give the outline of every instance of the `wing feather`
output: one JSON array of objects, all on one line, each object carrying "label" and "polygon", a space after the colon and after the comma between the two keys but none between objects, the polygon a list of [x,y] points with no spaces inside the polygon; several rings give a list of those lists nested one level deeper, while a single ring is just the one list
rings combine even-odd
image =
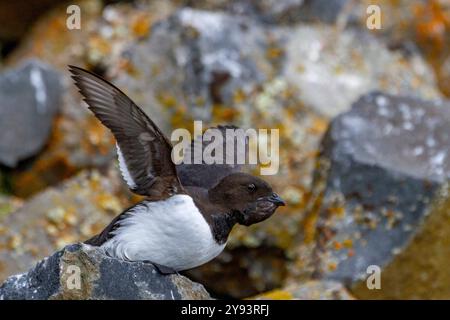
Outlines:
[{"label": "wing feather", "polygon": [[73,79],[89,108],[94,114],[113,134],[116,139],[120,169],[121,173],[132,191],[138,194],[161,198],[166,198],[173,194],[182,192],[182,188],[178,178],[175,166],[171,159],[171,153],[172,147],[170,142],[160,130],[146,114],[129,98],[119,89],[109,82],[86,70],[73,66],[68,66]]}]

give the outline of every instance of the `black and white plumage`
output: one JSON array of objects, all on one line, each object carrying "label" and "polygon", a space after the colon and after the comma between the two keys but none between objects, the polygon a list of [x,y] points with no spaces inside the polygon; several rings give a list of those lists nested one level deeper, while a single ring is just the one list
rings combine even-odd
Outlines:
[{"label": "black and white plumage", "polygon": [[[147,115],[119,89],[107,81],[86,70],[71,65],[69,69],[76,84],[89,108],[102,123],[110,129],[116,139],[119,165],[123,178],[133,192],[146,196],[145,200],[126,210],[117,217],[98,235],[85,242],[100,247],[109,255],[120,259],[132,261],[149,261],[170,270],[179,271],[192,268],[207,262],[217,256],[223,250],[232,227],[237,223],[248,225],[265,220],[273,214],[277,207],[284,204],[280,197],[273,192],[269,184],[260,178],[240,172],[240,166],[223,164],[183,164],[175,166],[171,158],[172,144]],[[223,133],[225,144],[230,142],[225,139],[226,130],[234,127],[221,126],[217,128]],[[193,140],[191,148],[204,148],[208,144],[199,144]]]}]

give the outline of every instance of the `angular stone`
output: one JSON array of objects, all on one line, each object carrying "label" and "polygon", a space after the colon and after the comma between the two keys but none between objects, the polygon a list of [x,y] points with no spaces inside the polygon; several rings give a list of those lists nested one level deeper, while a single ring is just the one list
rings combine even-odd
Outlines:
[{"label": "angular stone", "polygon": [[[136,98],[136,102],[161,126],[167,130],[168,125],[179,126],[177,122],[168,123],[167,118],[176,116],[173,112],[179,112],[178,116],[185,120],[211,120],[213,116],[213,107],[222,108],[233,106],[236,96],[244,96],[250,94],[269,77],[270,73],[274,72],[274,67],[267,58],[267,50],[270,46],[269,31],[254,20],[234,16],[221,12],[212,12],[183,8],[167,19],[154,25],[146,40],[130,47],[124,54],[129,61],[128,68],[135,71],[128,74],[124,72],[119,73],[115,83],[127,90],[130,95]],[[151,81],[142,81],[142,79],[151,79]]]},{"label": "angular stone", "polygon": [[435,79],[432,71],[419,55],[411,55],[408,59],[399,52],[390,51],[384,43],[375,37],[362,31],[349,29],[339,32],[328,26],[317,26],[301,25],[289,31],[289,36],[285,50],[286,57],[283,72],[288,82],[296,88],[295,93],[305,105],[330,118],[348,110],[353,102],[362,95],[373,90],[379,90],[394,94],[413,96],[423,98],[440,98],[440,94],[435,85]]},{"label": "angular stone", "polygon": [[15,167],[20,160],[33,156],[42,149],[49,136],[54,117],[60,104],[61,90],[59,74],[50,67],[37,60],[30,60],[23,63],[18,67],[7,71],[0,75],[0,163],[9,167]]},{"label": "angular stone", "polygon": [[[323,141],[323,150],[316,175],[315,185],[317,189],[323,188],[322,193],[315,199],[317,211],[312,210],[311,215],[318,215],[318,230],[316,254],[320,262],[317,266],[316,275],[344,282],[358,288],[354,293],[363,297],[408,298],[450,298],[450,278],[447,271],[449,255],[449,241],[450,236],[449,217],[446,208],[449,201],[447,181],[450,176],[450,156],[448,147],[450,139],[450,103],[440,101],[428,101],[407,97],[394,96],[376,92],[364,96],[355,103],[350,111],[337,117],[332,123]],[[365,283],[371,264],[380,267],[382,272],[381,290],[369,290]]]},{"label": "angular stone", "polygon": [[66,247],[41,261],[27,273],[11,276],[0,286],[0,300],[40,300],[44,299],[59,300],[84,300],[88,299],[97,300],[108,300],[112,299],[129,300],[143,299],[147,300],[186,299],[211,299],[202,285],[192,282],[185,277],[178,275],[162,275],[150,264],[138,262],[131,263],[108,257],[97,248],[82,244],[73,244]]}]

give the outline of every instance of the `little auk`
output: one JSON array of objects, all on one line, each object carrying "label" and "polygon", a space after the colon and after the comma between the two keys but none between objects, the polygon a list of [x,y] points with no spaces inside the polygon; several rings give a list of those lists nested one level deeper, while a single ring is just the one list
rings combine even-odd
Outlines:
[{"label": "little auk", "polygon": [[[199,266],[211,260],[221,253],[226,245],[229,233],[236,223],[247,226],[263,221],[270,217],[279,206],[285,206],[284,201],[275,193],[267,182],[255,176],[241,172],[241,166],[225,164],[174,164],[171,157],[172,146],[169,140],[149,117],[126,95],[114,85],[91,72],[75,66],[68,66],[74,81],[89,108],[94,114],[115,136],[120,172],[133,193],[145,196],[144,200],[127,209],[115,218],[101,233],[84,242],[99,247],[109,256],[128,261],[142,261],[151,263],[163,274],[173,273]],[[225,134],[227,128],[237,128],[233,126],[217,126],[224,138],[224,143],[229,143]],[[198,147],[205,148],[209,143],[192,141],[191,149]]]}]

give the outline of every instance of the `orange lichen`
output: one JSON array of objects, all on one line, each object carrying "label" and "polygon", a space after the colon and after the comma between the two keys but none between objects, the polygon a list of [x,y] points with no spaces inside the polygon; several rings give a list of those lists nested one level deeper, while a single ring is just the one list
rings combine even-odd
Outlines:
[{"label": "orange lichen", "polygon": [[107,128],[100,123],[97,119],[92,116],[88,116],[83,122],[80,126],[85,129],[83,130],[84,136],[80,142],[80,147],[84,150],[86,154],[97,154],[106,155],[111,150],[111,146],[113,146],[115,141],[112,135]]},{"label": "orange lichen", "polygon": [[233,101],[235,104],[239,104],[244,102],[246,100],[246,96],[243,90],[242,89],[238,89],[234,91],[233,96]]},{"label": "orange lichen", "polygon": [[219,123],[224,122],[233,122],[234,119],[239,116],[239,111],[231,107],[219,106],[218,107],[217,105],[213,107],[213,122]]},{"label": "orange lichen", "polygon": [[332,262],[328,264],[328,270],[331,271],[335,271],[337,268],[337,264],[333,262]]},{"label": "orange lichen", "polygon": [[344,217],[345,213],[345,208],[342,206],[330,206],[332,207],[328,207],[327,210],[330,216],[335,216],[339,218],[340,218]]},{"label": "orange lichen", "polygon": [[283,54],[283,49],[279,47],[273,46],[272,46],[268,48],[266,52],[266,57],[271,60],[274,59],[280,58]]},{"label": "orange lichen", "polygon": [[138,37],[143,37],[147,35],[150,31],[151,27],[151,20],[149,16],[145,13],[141,13],[133,17],[133,19],[131,23],[131,29],[134,35]]},{"label": "orange lichen", "polygon": [[304,238],[305,243],[311,243],[314,241],[316,234],[316,226],[318,218],[318,214],[312,214],[307,216],[303,222]]},{"label": "orange lichen", "polygon": [[337,241],[333,241],[333,246],[335,250],[339,250],[343,248],[343,247],[342,243]]},{"label": "orange lichen", "polygon": [[21,197],[28,197],[43,189],[49,185],[71,176],[78,171],[72,166],[65,155],[61,153],[57,153],[47,159],[46,157],[38,159],[33,165],[30,170],[14,175],[11,183],[15,194]]},{"label": "orange lichen", "polygon": [[118,69],[134,77],[136,77],[139,75],[139,71],[129,59],[122,57],[118,59]]},{"label": "orange lichen", "polygon": [[170,93],[166,92],[163,92],[158,94],[157,98],[160,104],[165,107],[171,109],[171,108],[175,108],[177,106],[177,102],[174,96]]},{"label": "orange lichen", "polygon": [[88,43],[88,45],[91,49],[96,51],[103,55],[108,55],[111,51],[111,46],[109,42],[105,39],[99,36],[94,34],[93,36],[89,38]]},{"label": "orange lichen", "polygon": [[420,3],[413,6],[413,17],[405,24],[406,28],[414,30],[415,42],[418,45],[427,61],[433,68],[437,77],[439,87],[444,94],[450,97],[449,74],[445,67],[450,49],[448,39],[450,31],[450,12],[448,4],[437,0],[432,0]]},{"label": "orange lichen", "polygon": [[352,249],[349,249],[347,253],[348,257],[353,257],[355,253],[356,252]]},{"label": "orange lichen", "polygon": [[446,39],[446,33],[450,26],[450,19],[445,9],[439,1],[435,0],[431,0],[416,5],[414,9],[415,18],[417,22],[415,28],[419,41],[431,41],[436,50],[441,50],[445,43]]},{"label": "orange lichen", "polygon": [[325,120],[321,118],[315,117],[313,120],[312,125],[308,128],[308,132],[312,133],[310,134],[322,135],[326,130],[328,126],[328,121]]},{"label": "orange lichen", "polygon": [[110,194],[106,193],[100,193],[95,195],[95,203],[97,203],[103,210],[110,211],[117,213],[120,213],[122,207],[117,198],[114,196]]}]

